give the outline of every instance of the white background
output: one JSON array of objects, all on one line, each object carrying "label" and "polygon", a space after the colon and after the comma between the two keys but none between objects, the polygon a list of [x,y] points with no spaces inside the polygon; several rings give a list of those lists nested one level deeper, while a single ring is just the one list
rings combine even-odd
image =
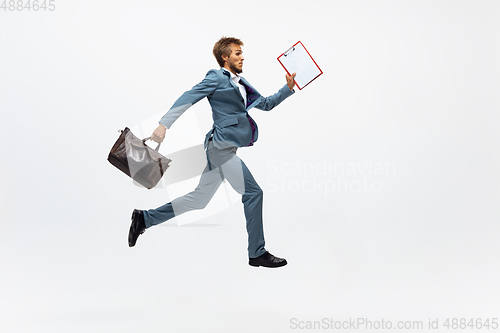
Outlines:
[{"label": "white background", "polygon": [[[499,116],[500,1],[96,1],[56,0],[56,11],[0,11],[0,109],[1,113],[0,204],[0,331],[12,332],[293,332],[292,321],[367,319],[373,321],[422,320],[439,319],[440,326],[447,318],[500,318],[500,218],[500,152]],[[149,191],[136,186],[105,159],[121,128],[161,117],[182,93],[201,81],[210,68],[219,68],[210,51],[220,36],[235,36],[244,41],[244,76],[266,97],[285,84],[284,71],[275,58],[300,39],[325,73],[270,112],[251,111],[261,133],[255,146],[237,150],[264,191],[264,225],[268,251],[289,261],[286,267],[274,270],[247,266],[245,219],[240,202],[181,227],[172,222],[148,230],[133,249],[127,246],[131,210],[155,208],[171,200],[165,187]],[[211,126],[209,102],[202,100],[196,111],[188,110],[167,135],[162,152],[166,153],[182,140],[181,129],[199,126],[204,134]],[[345,171],[321,172],[321,167],[344,166]],[[154,120],[141,136],[146,136],[155,128]],[[389,167],[383,173],[372,171],[380,166]]]}]

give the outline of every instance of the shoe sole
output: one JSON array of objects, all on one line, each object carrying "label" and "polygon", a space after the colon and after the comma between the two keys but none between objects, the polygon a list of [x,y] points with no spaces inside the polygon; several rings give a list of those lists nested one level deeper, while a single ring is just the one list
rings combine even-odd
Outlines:
[{"label": "shoe sole", "polygon": [[260,267],[273,268],[283,267],[283,266],[287,265],[287,264],[286,260],[284,263],[277,264],[276,266],[268,266],[254,263],[250,263],[249,261],[249,265],[253,267]]}]

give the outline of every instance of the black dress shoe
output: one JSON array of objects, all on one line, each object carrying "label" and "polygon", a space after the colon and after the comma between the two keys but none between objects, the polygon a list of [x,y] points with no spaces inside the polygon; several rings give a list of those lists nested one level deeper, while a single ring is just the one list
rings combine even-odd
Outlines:
[{"label": "black dress shoe", "polygon": [[136,243],[137,239],[139,235],[145,232],[145,225],[143,211],[141,210],[134,209],[132,216],[132,222],[130,227],[128,239],[129,245],[129,247],[133,247]]},{"label": "black dress shoe", "polygon": [[271,268],[283,266],[287,264],[287,261],[283,258],[279,258],[274,256],[268,252],[266,251],[264,254],[256,258],[249,258],[249,265],[256,267],[262,266]]}]

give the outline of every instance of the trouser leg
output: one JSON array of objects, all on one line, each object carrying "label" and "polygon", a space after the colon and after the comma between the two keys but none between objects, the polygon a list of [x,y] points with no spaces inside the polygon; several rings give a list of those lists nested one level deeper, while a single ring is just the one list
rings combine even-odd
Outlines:
[{"label": "trouser leg", "polygon": [[209,170],[208,163],[202,174],[198,185],[195,190],[183,196],[177,198],[166,204],[155,209],[144,210],[144,217],[146,228],[156,225],[169,220],[174,217],[189,211],[197,209],[203,209],[209,202],[221,184],[223,179],[218,168],[213,168]]},{"label": "trouser leg", "polygon": [[223,175],[237,192],[242,195],[242,201],[244,205],[244,211],[246,219],[246,225],[248,236],[248,252],[249,258],[255,258],[265,253],[265,242],[263,230],[263,221],[262,217],[263,203],[263,191],[255,180],[244,162],[235,154],[228,161],[221,166]]}]

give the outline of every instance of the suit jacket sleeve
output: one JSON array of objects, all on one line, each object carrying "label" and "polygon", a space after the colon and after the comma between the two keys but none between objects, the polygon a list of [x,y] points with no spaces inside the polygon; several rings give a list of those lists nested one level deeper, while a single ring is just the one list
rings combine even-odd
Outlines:
[{"label": "suit jacket sleeve", "polygon": [[218,83],[217,76],[215,70],[210,70],[202,81],[196,85],[190,90],[183,93],[177,100],[169,110],[161,119],[159,123],[163,125],[167,128],[170,128],[173,123],[190,107],[197,102],[203,98],[211,94],[216,90]]},{"label": "suit jacket sleeve", "polygon": [[276,93],[268,97],[261,97],[261,99],[257,105],[255,105],[256,108],[261,110],[268,111],[272,110],[274,107],[278,105],[284,100],[296,92],[290,90],[287,84],[286,84]]}]

